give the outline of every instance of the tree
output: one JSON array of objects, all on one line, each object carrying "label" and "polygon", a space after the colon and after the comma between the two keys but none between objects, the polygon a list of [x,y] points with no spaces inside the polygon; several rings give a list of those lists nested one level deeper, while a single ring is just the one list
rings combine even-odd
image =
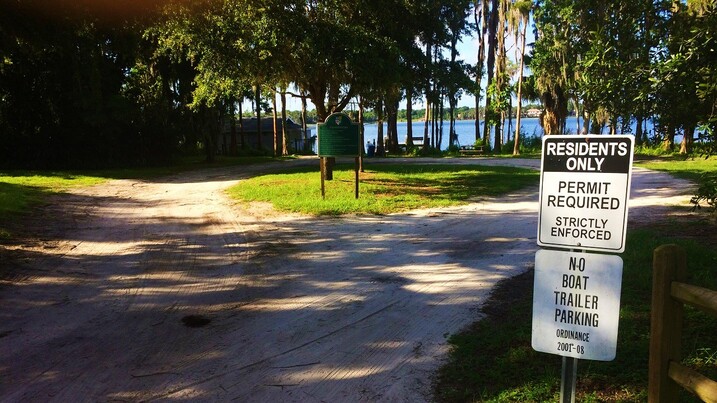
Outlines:
[{"label": "tree", "polygon": [[[318,121],[332,112],[341,111],[359,93],[368,102],[382,100],[384,114],[391,123],[389,147],[397,150],[396,106],[404,92],[411,102],[423,91],[434,112],[433,144],[441,139],[435,127],[446,97],[453,115],[457,98],[465,88],[465,67],[459,59],[456,44],[468,25],[464,22],[469,1],[407,3],[398,0],[362,1],[346,4],[325,0],[312,1],[260,0],[202,0],[190,2],[163,0],[141,8],[153,11],[143,19],[128,18],[125,13],[108,27],[100,24],[97,16],[85,12],[96,7],[84,3],[53,14],[27,15],[34,2],[14,4],[0,16],[0,42],[2,46],[0,123],[5,161],[37,161],[60,165],[80,154],[101,164],[126,158],[142,163],[156,163],[170,157],[175,152],[202,149],[210,161],[220,145],[234,155],[238,146],[247,147],[242,121],[242,102],[252,97],[259,120],[265,107],[262,91],[293,85],[315,103]],[[231,137],[220,142],[219,134],[226,121]],[[447,61],[443,54],[447,48],[453,54]],[[25,155],[13,151],[20,147]],[[261,135],[256,143],[261,149]]]},{"label": "tree", "polygon": [[499,153],[502,147],[503,125],[506,110],[510,100],[510,91],[508,87],[507,59],[505,43],[507,16],[507,12],[509,5],[509,0],[500,0],[498,3],[498,29],[496,35],[497,43],[495,48],[497,61],[496,70],[494,77],[493,89],[494,101],[492,106],[495,119],[494,152]]},{"label": "tree", "polygon": [[[496,88],[493,82],[494,78],[494,74],[496,51],[498,45],[497,40],[497,34],[499,15],[499,11],[502,0],[491,0],[490,14],[487,18],[488,23],[487,38],[488,45],[487,58],[487,88]],[[489,119],[488,115],[493,113],[493,109],[491,105],[493,98],[488,94],[486,94],[485,109],[486,117],[484,121],[483,141],[484,145],[489,145],[489,128],[495,124],[495,119]]]},{"label": "tree", "polygon": [[462,37],[470,32],[470,27],[467,23],[470,7],[470,2],[464,1],[450,2],[444,6],[444,11],[449,41],[450,60],[447,64],[447,71],[444,77],[444,83],[446,90],[449,103],[449,145],[457,144],[458,140],[455,130],[455,111],[458,102],[458,98],[464,89],[471,87],[470,79],[466,72],[467,70],[466,66],[457,59],[459,55],[457,48],[458,43]]},{"label": "tree", "polygon": [[696,128],[701,126],[706,133],[714,133],[715,123],[715,110],[717,110],[717,92],[715,85],[717,62],[713,50],[717,40],[712,25],[717,19],[717,10],[715,5],[709,2],[695,1],[686,5],[676,2],[671,5],[664,27],[671,33],[661,45],[656,64],[657,75],[652,78],[653,90],[656,96],[656,110],[658,114],[658,121],[665,131],[663,145],[667,150],[673,147],[675,132],[682,130],[684,141],[681,152],[686,153],[690,151],[690,143]]},{"label": "tree", "polygon": [[[197,71],[194,77],[191,102],[187,105],[191,111],[198,115],[216,114],[214,110],[221,110],[223,104],[233,104],[234,100],[242,100],[252,84],[257,89],[266,71],[266,63],[261,57],[261,48],[255,46],[251,50],[249,44],[257,43],[253,37],[241,36],[237,34],[251,28],[246,25],[257,21],[246,19],[252,9],[239,7],[237,3],[210,0],[187,3],[174,3],[164,9],[162,20],[150,27],[144,35],[156,41],[156,55],[170,58],[175,64],[188,63]],[[221,125],[214,127],[203,125],[206,159],[212,161],[216,151],[213,139]],[[242,144],[246,144],[243,137],[243,127],[239,126],[242,133]],[[230,35],[234,35],[234,41],[226,41]],[[208,117],[199,119],[208,124]],[[261,136],[256,143],[261,147]],[[234,120],[233,111],[229,119]],[[261,118],[259,110],[257,118]]]},{"label": "tree", "polygon": [[563,133],[567,114],[568,95],[574,88],[574,81],[575,77],[574,62],[577,58],[575,25],[571,18],[571,8],[574,2],[567,0],[542,0],[536,2],[534,16],[536,31],[536,39],[530,64],[530,68],[536,78],[535,83],[544,108],[540,118],[541,125],[546,135]]},{"label": "tree", "polygon": [[637,112],[640,87],[635,72],[644,70],[642,59],[644,42],[639,37],[641,30],[640,21],[645,18],[645,9],[640,1],[622,3],[588,2],[590,7],[576,9],[574,13],[581,25],[580,30],[581,34],[580,57],[576,67],[578,74],[576,86],[585,103],[590,106],[588,112],[598,113],[600,110],[604,111],[611,133],[627,132],[633,115]]},{"label": "tree", "polygon": [[0,140],[0,164],[16,167],[48,168],[53,167],[98,167],[131,164],[154,164],[168,161],[178,148],[181,131],[189,121],[176,106],[183,101],[186,65],[171,68],[165,60],[151,57],[150,44],[138,35],[148,22],[143,20],[104,21],[84,8],[71,4],[52,13],[33,8],[33,2],[10,4],[6,2],[0,15]]},{"label": "tree", "polygon": [[485,51],[485,44],[488,26],[487,22],[488,8],[488,0],[476,0],[474,3],[474,20],[479,39],[479,46],[477,54],[477,60],[475,72],[475,85],[474,89],[476,114],[475,119],[475,138],[476,142],[481,140],[480,125],[480,117],[478,112],[480,109],[480,99],[482,78],[484,73]]},{"label": "tree", "polygon": [[510,21],[516,38],[516,43],[520,43],[520,59],[518,71],[517,96],[516,130],[515,131],[513,155],[519,156],[521,119],[522,99],[523,75],[525,56],[525,51],[527,35],[527,28],[532,7],[532,0],[520,0],[512,4],[510,13],[511,17]]}]

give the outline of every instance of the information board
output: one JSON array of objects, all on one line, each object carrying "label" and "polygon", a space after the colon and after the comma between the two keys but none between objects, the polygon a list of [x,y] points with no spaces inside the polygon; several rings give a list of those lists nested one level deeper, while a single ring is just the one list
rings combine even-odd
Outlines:
[{"label": "information board", "polygon": [[534,350],[573,358],[609,361],[615,359],[620,307],[620,298],[623,263],[620,256],[549,250],[539,250],[536,254],[534,287],[532,329],[532,346]]},{"label": "information board", "polygon": [[347,114],[343,113],[335,113],[328,116],[324,123],[317,123],[318,149],[319,157],[330,157],[345,156],[356,157],[360,156],[362,146],[360,140],[359,129],[359,125],[353,122]]},{"label": "information board", "polygon": [[540,211],[537,242],[539,246],[573,249],[580,249],[620,253],[624,251],[634,143],[634,138],[630,135],[552,135],[543,137],[540,192]]}]

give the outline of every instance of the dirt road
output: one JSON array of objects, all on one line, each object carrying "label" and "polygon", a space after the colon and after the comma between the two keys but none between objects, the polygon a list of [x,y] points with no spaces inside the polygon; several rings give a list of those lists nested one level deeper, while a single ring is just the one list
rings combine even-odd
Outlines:
[{"label": "dirt road", "polygon": [[[233,206],[222,190],[260,169],[283,167],[290,162],[261,167],[202,171],[148,181],[118,180],[59,196],[31,225],[44,224],[42,240],[0,247],[1,256],[12,256],[14,263],[0,286],[0,400],[14,402],[45,401],[126,401],[179,400],[268,402],[431,401],[431,377],[446,353],[446,337],[479,318],[479,307],[497,281],[530,270],[536,248],[537,188],[456,208],[415,211],[403,214],[322,219],[276,214],[262,206]],[[653,219],[657,206],[687,200],[689,184],[657,173],[635,170],[631,219]],[[457,159],[455,163],[504,163],[538,167],[538,160]],[[318,165],[316,159],[293,162]]]}]

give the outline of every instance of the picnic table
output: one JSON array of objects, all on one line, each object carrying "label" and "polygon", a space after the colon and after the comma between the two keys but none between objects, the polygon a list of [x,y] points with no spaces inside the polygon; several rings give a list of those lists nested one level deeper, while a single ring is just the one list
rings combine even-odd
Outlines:
[{"label": "picnic table", "polygon": [[484,154],[484,146],[482,145],[462,145],[459,149],[459,153],[462,155],[480,155]]}]

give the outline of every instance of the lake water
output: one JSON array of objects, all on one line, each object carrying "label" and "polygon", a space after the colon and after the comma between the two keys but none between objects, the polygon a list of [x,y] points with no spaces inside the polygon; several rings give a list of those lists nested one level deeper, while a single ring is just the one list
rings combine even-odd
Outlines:
[{"label": "lake water", "polygon": [[[475,143],[475,121],[471,120],[456,121],[456,132],[458,136],[459,145],[471,145]],[[538,118],[521,118],[521,132],[524,136],[531,137],[542,137],[543,131]],[[365,140],[373,142],[377,140],[378,124],[367,124],[364,126]],[[509,135],[511,142],[515,131],[515,119],[513,119],[509,131],[509,123],[506,119],[504,126],[504,144]],[[443,125],[443,141],[440,147],[444,150],[448,148],[449,132],[449,122],[445,121]],[[417,121],[412,124],[414,137],[422,137],[424,129],[424,121]],[[567,119],[566,127],[568,134],[577,132],[577,118],[573,116]],[[399,142],[405,143],[406,138],[407,126],[407,122],[399,122],[398,126]],[[387,127],[384,122],[384,136],[387,131]],[[634,122],[632,131],[635,131]],[[653,128],[649,125],[648,130]],[[481,120],[481,131],[483,126]],[[430,126],[429,128],[429,139],[430,137]]]}]

